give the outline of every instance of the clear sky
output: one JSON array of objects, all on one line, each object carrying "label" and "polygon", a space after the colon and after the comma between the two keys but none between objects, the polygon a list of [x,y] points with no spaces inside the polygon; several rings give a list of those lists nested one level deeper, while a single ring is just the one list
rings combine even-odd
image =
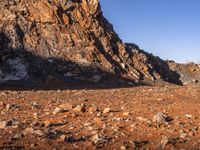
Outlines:
[{"label": "clear sky", "polygon": [[174,60],[178,62],[187,62],[192,61],[200,63],[200,0],[100,0],[104,16],[113,24],[115,30],[119,35],[121,39],[125,42],[129,42],[136,43],[139,47],[164,59],[170,59]]}]

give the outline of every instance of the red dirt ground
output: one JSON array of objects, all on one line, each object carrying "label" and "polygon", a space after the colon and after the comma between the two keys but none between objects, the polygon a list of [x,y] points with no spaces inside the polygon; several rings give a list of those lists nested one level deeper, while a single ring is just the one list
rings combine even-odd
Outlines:
[{"label": "red dirt ground", "polygon": [[[65,149],[144,149],[198,149],[200,146],[200,132],[199,128],[200,124],[200,86],[179,86],[170,85],[166,86],[140,87],[109,89],[99,89],[89,90],[85,89],[79,90],[11,90],[0,90],[0,149],[52,149],[56,150]],[[161,117],[156,120],[156,114],[166,115],[164,119]]]}]

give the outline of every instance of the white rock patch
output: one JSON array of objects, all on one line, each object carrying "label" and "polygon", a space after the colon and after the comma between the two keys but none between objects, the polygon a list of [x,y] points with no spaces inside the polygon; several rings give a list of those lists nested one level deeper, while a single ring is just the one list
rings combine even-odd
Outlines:
[{"label": "white rock patch", "polygon": [[13,81],[18,81],[24,79],[28,77],[27,67],[21,62],[20,58],[17,58],[13,59],[9,59],[7,60],[7,64],[10,68],[11,72],[9,73],[4,74],[0,69],[0,82]]}]

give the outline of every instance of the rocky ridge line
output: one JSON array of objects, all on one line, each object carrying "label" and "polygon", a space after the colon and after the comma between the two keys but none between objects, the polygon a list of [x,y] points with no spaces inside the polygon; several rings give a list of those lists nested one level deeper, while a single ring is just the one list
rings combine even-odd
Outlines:
[{"label": "rocky ridge line", "polygon": [[0,55],[0,83],[13,84],[15,80],[20,84],[45,84],[56,80],[70,82],[79,82],[81,81],[93,83],[110,84],[152,84],[163,81],[178,84],[182,84],[179,73],[175,70],[170,69],[169,64],[159,58],[149,54],[141,50],[133,44],[124,44],[114,31],[112,25],[103,17],[100,4],[98,0],[10,0],[6,1],[0,0]]}]

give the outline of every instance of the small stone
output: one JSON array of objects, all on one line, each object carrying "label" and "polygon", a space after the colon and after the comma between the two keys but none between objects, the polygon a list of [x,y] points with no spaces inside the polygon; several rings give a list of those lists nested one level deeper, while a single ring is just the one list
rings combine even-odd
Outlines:
[{"label": "small stone", "polygon": [[195,133],[191,131],[187,134],[190,136],[195,136]]},{"label": "small stone", "polygon": [[88,111],[91,115],[92,114],[96,112],[98,112],[98,108],[95,106],[91,106]]},{"label": "small stone", "polygon": [[73,112],[71,115],[72,118],[75,118],[79,115]]},{"label": "small stone", "polygon": [[5,103],[1,102],[0,101],[0,105],[1,107],[5,106]]},{"label": "small stone", "polygon": [[161,148],[164,149],[169,142],[169,138],[167,137],[163,137],[160,144],[161,144]]},{"label": "small stone", "polygon": [[30,134],[34,134],[34,129],[32,128],[26,128],[23,132],[24,135]]},{"label": "small stone", "polygon": [[73,111],[77,113],[81,113],[82,111],[82,113],[86,111],[85,106],[85,104],[81,104],[83,105],[79,105],[74,108]]},{"label": "small stone", "polygon": [[11,139],[15,140],[18,140],[22,138],[22,134],[15,134],[13,138]]},{"label": "small stone", "polygon": [[6,92],[2,92],[1,94],[0,92],[0,96],[5,96],[9,93]]},{"label": "small stone", "polygon": [[94,127],[90,126],[89,127],[88,125],[87,130],[90,131],[94,130]]},{"label": "small stone", "polygon": [[72,130],[76,128],[72,126],[67,129]]},{"label": "small stone", "polygon": [[34,148],[37,147],[38,144],[34,143],[33,142],[30,146],[30,148]]},{"label": "small stone", "polygon": [[34,134],[39,136],[43,136],[43,134],[41,130],[37,130],[33,132],[35,133]]},{"label": "small stone", "polygon": [[32,122],[30,125],[31,127],[35,127],[40,126],[40,123],[36,121]]},{"label": "small stone", "polygon": [[66,103],[59,105],[59,109],[60,108],[64,111],[68,111],[72,109],[73,107],[73,105],[69,103]]},{"label": "small stone", "polygon": [[149,144],[149,141],[145,140],[145,141],[134,140],[133,142],[132,140],[133,148],[136,149],[141,148],[146,145]]},{"label": "small stone", "polygon": [[66,141],[66,135],[61,135],[59,139],[59,141],[64,142]]},{"label": "small stone", "polygon": [[62,134],[63,136],[63,132],[62,131],[54,130],[49,130],[46,134],[46,135],[49,139],[53,139],[61,136]]},{"label": "small stone", "polygon": [[38,113],[33,113],[33,116],[36,120],[38,117]]},{"label": "small stone", "polygon": [[111,112],[111,108],[106,108],[103,110],[103,114],[107,114],[107,113]]},{"label": "small stone", "polygon": [[113,117],[112,120],[112,121],[116,121],[117,122],[121,121],[121,118],[117,117]]},{"label": "small stone", "polygon": [[180,132],[180,138],[185,139],[187,135],[187,133],[182,130]]},{"label": "small stone", "polygon": [[49,121],[45,121],[44,123],[43,121],[43,126],[46,127],[47,127],[51,126],[51,122]]},{"label": "small stone", "polygon": [[35,130],[31,127],[28,127],[30,128],[26,128],[23,132],[23,135],[34,134],[39,136],[43,136],[44,135],[41,130]]},{"label": "small stone", "polygon": [[43,113],[44,111],[45,115],[49,116],[47,115],[50,115],[50,110],[48,109],[43,109]]},{"label": "small stone", "polygon": [[10,119],[12,120],[9,120],[8,125],[11,126],[13,127],[11,128],[18,128],[19,124],[19,122],[14,119]]},{"label": "small stone", "polygon": [[185,114],[185,117],[189,119],[191,119],[193,116],[190,114]]},{"label": "small stone", "polygon": [[167,114],[160,112],[155,115],[153,117],[152,121],[155,122],[156,122],[160,124],[164,123],[167,124],[173,120],[171,117],[167,116]]},{"label": "small stone", "polygon": [[10,104],[12,105],[8,104],[6,106],[6,111],[10,111],[12,109],[20,109],[20,106],[17,104]]},{"label": "small stone", "polygon": [[125,116],[129,116],[130,114],[130,112],[124,112],[123,115]]},{"label": "small stone", "polygon": [[92,119],[98,124],[101,124],[102,122],[102,118],[97,117],[97,118]]},{"label": "small stone", "polygon": [[71,136],[67,136],[65,139],[66,142],[73,143],[76,141],[74,137],[75,136],[69,135]]},{"label": "small stone", "polygon": [[58,113],[62,112],[62,109],[58,107],[57,106],[53,112],[54,116],[55,115]]},{"label": "small stone", "polygon": [[137,117],[136,119],[140,121],[147,122],[149,120],[143,117]]},{"label": "small stone", "polygon": [[39,109],[38,108],[41,106],[37,103],[39,102],[34,102],[36,101],[30,103],[32,104],[30,104],[32,107],[33,108]]},{"label": "small stone", "polygon": [[1,121],[0,124],[0,129],[5,129],[7,126],[7,122],[5,121]]},{"label": "small stone", "polygon": [[91,141],[96,144],[99,140],[99,136],[100,135],[96,134],[91,137]]},{"label": "small stone", "polygon": [[126,150],[126,147],[125,146],[121,146],[120,149],[121,150]]},{"label": "small stone", "polygon": [[5,129],[10,126],[15,126],[13,127],[17,126],[16,127],[18,126],[18,122],[11,120],[7,120],[9,121],[1,121],[0,124],[0,129]]},{"label": "small stone", "polygon": [[98,112],[97,115],[97,117],[101,117],[102,116],[101,112]]},{"label": "small stone", "polygon": [[6,107],[6,111],[9,111],[11,107],[10,104],[7,104]]}]

